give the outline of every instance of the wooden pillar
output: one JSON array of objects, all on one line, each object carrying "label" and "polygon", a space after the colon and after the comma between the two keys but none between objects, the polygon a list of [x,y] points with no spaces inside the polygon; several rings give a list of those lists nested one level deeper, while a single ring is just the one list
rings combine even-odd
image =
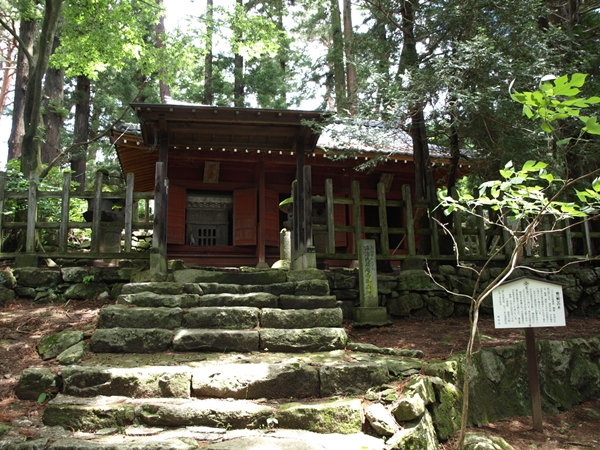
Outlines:
[{"label": "wooden pillar", "polygon": [[134,207],[135,203],[133,198],[134,190],[134,173],[128,173],[127,176],[126,192],[125,205],[125,216],[124,239],[124,248],[126,253],[131,252],[132,244],[132,238],[134,215]]},{"label": "wooden pillar", "polygon": [[101,236],[101,231],[100,229],[101,225],[102,205],[102,183],[103,174],[99,171],[97,171],[95,176],[94,191],[94,196],[92,209],[93,213],[92,224],[92,230],[91,251],[97,254],[100,250]]},{"label": "wooden pillar", "polygon": [[71,174],[68,170],[63,173],[62,192],[61,215],[61,221],[59,229],[59,252],[66,253],[68,248],[69,217],[70,205]]},{"label": "wooden pillar", "polygon": [[162,162],[156,162],[155,187],[155,206],[153,226],[153,237],[151,253],[151,270],[157,273],[166,275],[167,270],[166,249],[166,232],[167,212],[165,200],[166,182],[164,167]]},{"label": "wooden pillar", "polygon": [[316,260],[313,246],[312,245],[312,201],[311,178],[311,168],[305,164],[305,146],[304,137],[298,137],[296,144],[296,180],[293,187],[293,242],[292,269],[303,269],[311,267],[316,267]]},{"label": "wooden pillar", "polygon": [[257,247],[256,252],[258,261],[257,268],[267,268],[269,267],[266,261],[266,211],[265,172],[264,161],[260,160],[257,166],[258,190],[258,226]]},{"label": "wooden pillar", "polygon": [[36,178],[29,179],[28,204],[27,224],[26,233],[26,252],[31,254],[35,252],[35,231],[37,219],[37,188],[39,180]]},{"label": "wooden pillar", "polygon": [[167,250],[168,186],[168,135],[166,132],[166,125],[161,124],[161,130],[159,134],[159,140],[160,144],[159,153],[159,161],[156,165],[155,188],[155,212],[153,226],[153,246],[151,252],[151,271],[166,277],[167,271]]}]

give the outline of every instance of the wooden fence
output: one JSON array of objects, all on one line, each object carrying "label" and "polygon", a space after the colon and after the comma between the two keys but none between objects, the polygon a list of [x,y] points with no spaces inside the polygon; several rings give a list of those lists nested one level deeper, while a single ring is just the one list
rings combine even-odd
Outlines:
[{"label": "wooden fence", "polygon": [[[357,249],[359,239],[374,238],[379,242],[377,259],[390,261],[414,258],[444,261],[456,261],[455,245],[463,261],[487,261],[499,248],[506,247],[494,257],[500,260],[507,258],[512,250],[509,232],[504,227],[485,225],[483,217],[494,213],[479,208],[477,216],[464,217],[459,211],[446,218],[439,212],[435,213],[446,223],[445,227],[452,232],[454,240],[432,216],[427,202],[417,203],[412,201],[410,186],[402,186],[402,200],[388,199],[383,183],[377,185],[377,199],[363,199],[358,181],[353,181],[350,197],[334,197],[333,181],[329,179],[325,181],[325,196],[312,196],[313,202],[308,202],[306,216],[311,217],[313,204],[325,205],[325,223],[313,223],[309,218],[305,231],[308,242],[317,240],[309,237],[319,237],[316,247],[316,259],[355,260],[358,255],[351,249]],[[150,258],[150,252],[137,252],[132,244],[133,230],[153,230],[153,248],[166,248],[165,230],[166,213],[158,201],[153,222],[146,216],[143,221],[136,220],[138,200],[155,200],[155,192],[133,192],[133,174],[128,174],[125,194],[103,192],[102,173],[97,172],[93,191],[74,194],[70,189],[70,173],[64,173],[61,191],[39,191],[37,183],[30,183],[28,191],[14,192],[5,190],[6,174],[0,173],[0,229],[3,237],[6,230],[25,230],[25,254],[51,258],[113,259]],[[594,221],[584,221],[574,224],[567,221],[556,223],[547,218],[542,223],[544,233],[524,250],[523,259],[532,261],[555,260],[573,260],[591,258],[599,254],[600,234],[592,225]],[[60,222],[39,222],[37,213],[38,201],[45,199],[61,199]],[[5,220],[5,203],[10,199],[27,201],[27,221],[19,222]],[[91,229],[90,250],[69,249],[69,232],[76,229],[82,230]],[[87,200],[92,212],[90,221],[71,221],[70,206],[73,199]],[[58,245],[55,251],[41,251],[35,238],[41,230],[58,232]],[[105,199],[122,204],[122,218],[108,222],[102,222],[102,204]],[[350,215],[350,225],[335,224],[335,205],[344,205]],[[107,251],[102,245],[107,233],[118,234],[118,251]],[[377,211],[377,226],[365,225],[365,206]],[[352,244],[336,249],[336,233],[346,233]],[[0,259],[14,259],[17,254],[4,252],[0,238]],[[402,226],[389,226],[389,211],[399,214],[391,222]],[[157,169],[157,181],[162,169],[159,162]],[[399,244],[390,246],[391,240]]]},{"label": "wooden fence", "polygon": [[[494,255],[494,259],[506,259],[514,249],[508,230],[503,227],[486,225],[483,217],[493,217],[494,212],[479,208],[476,216],[466,216],[458,211],[446,218],[440,210],[434,214],[444,225],[433,219],[427,202],[413,204],[409,185],[402,186],[402,200],[391,200],[386,198],[385,187],[381,182],[377,186],[377,199],[363,199],[358,180],[352,183],[350,198],[333,196],[333,180],[327,179],[325,185],[325,196],[313,196],[313,202],[326,204],[326,224],[313,224],[313,233],[326,234],[326,245],[317,248],[317,259],[344,260],[357,259],[357,254],[336,252],[335,232],[349,233],[354,244],[352,248],[357,249],[359,239],[373,237],[378,241],[378,260],[400,260],[408,258],[418,258],[443,261],[457,260],[454,248],[457,248],[462,261],[485,261]],[[544,232],[536,242],[529,243],[523,254],[523,259],[536,261],[549,260],[571,260],[591,258],[599,254],[600,232],[593,230],[591,221],[565,222],[555,223],[547,216],[542,222]],[[335,204],[348,205],[352,225],[335,225]],[[379,226],[365,226],[364,206],[377,207]],[[402,227],[388,227],[388,211],[391,207],[401,215]],[[390,248],[390,235],[400,235],[400,244],[395,248]],[[453,241],[447,230],[455,237]],[[516,224],[510,224],[517,230]],[[496,255],[497,249],[503,249]]]},{"label": "wooden fence", "polygon": [[[154,198],[154,192],[133,192],[134,180],[133,174],[128,174],[125,193],[103,192],[103,174],[97,171],[93,192],[71,193],[71,173],[64,173],[61,190],[51,191],[40,190],[37,183],[31,181],[28,191],[15,192],[6,190],[6,173],[0,173],[0,241],[0,259],[13,259],[17,254],[4,252],[2,247],[5,230],[25,230],[25,254],[49,258],[75,258],[96,259],[149,258],[149,254],[136,251],[132,244],[133,230],[153,230],[153,223],[148,221],[147,208],[144,221],[137,221],[138,200],[145,200],[148,207],[148,201]],[[44,199],[60,199],[61,204],[60,222],[38,222],[38,202]],[[23,222],[9,221],[5,220],[5,202],[10,199],[27,201],[27,220]],[[89,250],[69,249],[69,232],[76,229],[82,230],[91,229],[91,242]],[[71,201],[75,199],[87,200],[90,209],[91,221],[72,221],[70,215]],[[38,236],[41,230],[58,232],[57,251],[45,251],[40,248]],[[122,205],[122,213],[110,222],[102,221],[102,206],[105,199]],[[114,251],[103,251],[103,242],[109,232],[118,235],[118,248]]]}]

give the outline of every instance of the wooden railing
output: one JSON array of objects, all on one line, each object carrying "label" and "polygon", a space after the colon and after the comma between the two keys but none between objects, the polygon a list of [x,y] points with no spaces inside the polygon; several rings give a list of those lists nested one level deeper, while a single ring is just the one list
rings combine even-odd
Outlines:
[{"label": "wooden railing", "polygon": [[[450,217],[445,217],[440,211],[434,212],[439,222],[434,219],[427,202],[413,203],[409,185],[402,186],[402,200],[391,200],[386,198],[385,187],[381,182],[377,186],[377,199],[363,199],[358,180],[352,183],[350,198],[334,196],[333,181],[328,178],[325,185],[325,196],[313,196],[313,203],[324,203],[326,208],[326,224],[313,224],[313,233],[327,234],[326,245],[317,246],[316,259],[343,260],[357,259],[357,252],[336,251],[335,232],[349,233],[353,244],[350,248],[358,249],[358,240],[365,237],[375,237],[378,242],[378,259],[391,261],[415,258],[444,261],[456,260],[456,248],[462,261],[486,261],[491,258],[502,260],[508,257],[513,249],[510,234],[505,227],[485,225],[483,216],[491,216],[495,213],[478,208],[477,216],[466,216],[456,210]],[[535,261],[552,260],[571,260],[592,258],[599,255],[600,232],[593,230],[589,220],[570,224],[567,220],[556,224],[548,217],[541,221],[545,231],[536,242],[530,243],[523,252],[523,259]],[[334,208],[337,204],[347,205],[352,225],[335,225]],[[364,206],[376,207],[378,212],[378,226],[364,226]],[[388,208],[396,208],[401,217],[402,227],[388,227]],[[396,234],[401,236],[401,244],[394,248],[390,248],[390,236]]]},{"label": "wooden railing", "polygon": [[[62,190],[48,191],[39,190],[36,182],[30,182],[28,191],[6,191],[6,173],[0,173],[0,251],[0,259],[13,259],[18,254],[5,252],[2,247],[5,231],[10,230],[25,230],[25,254],[51,258],[103,259],[136,258],[149,258],[149,253],[137,251],[132,244],[133,232],[139,230],[153,230],[153,222],[148,220],[147,209],[144,221],[137,221],[138,201],[145,200],[147,207],[148,201],[154,198],[154,192],[134,192],[134,178],[132,173],[128,174],[125,193],[103,192],[103,174],[97,171],[93,192],[71,193],[71,174],[67,172],[63,175]],[[38,222],[38,202],[42,199],[59,199],[61,203],[60,222]],[[5,208],[7,199],[21,200],[27,203],[27,221],[19,222],[6,220]],[[69,215],[72,199],[86,200],[91,207],[92,216],[91,221],[73,221]],[[91,242],[89,251],[69,247],[69,232],[76,229],[81,230],[91,229]],[[120,217],[110,222],[102,222],[102,200],[109,200],[122,203],[123,212]],[[58,230],[57,250],[46,252],[39,244],[38,233],[42,230]],[[108,232],[119,233],[117,251],[102,251],[103,237]]]}]

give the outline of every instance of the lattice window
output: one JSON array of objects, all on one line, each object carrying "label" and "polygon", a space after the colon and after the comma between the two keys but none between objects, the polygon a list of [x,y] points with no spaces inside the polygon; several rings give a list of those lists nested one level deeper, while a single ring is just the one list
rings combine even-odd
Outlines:
[{"label": "lattice window", "polygon": [[199,246],[217,246],[217,229],[214,227],[203,227],[198,229],[199,237]]}]

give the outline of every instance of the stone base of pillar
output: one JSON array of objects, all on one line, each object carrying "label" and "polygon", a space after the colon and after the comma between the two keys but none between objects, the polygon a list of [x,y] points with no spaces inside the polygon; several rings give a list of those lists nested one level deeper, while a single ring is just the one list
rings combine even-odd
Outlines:
[{"label": "stone base of pillar", "polygon": [[392,322],[388,319],[387,309],[384,307],[354,307],[354,317],[355,325],[366,326],[381,326],[390,325]]}]

